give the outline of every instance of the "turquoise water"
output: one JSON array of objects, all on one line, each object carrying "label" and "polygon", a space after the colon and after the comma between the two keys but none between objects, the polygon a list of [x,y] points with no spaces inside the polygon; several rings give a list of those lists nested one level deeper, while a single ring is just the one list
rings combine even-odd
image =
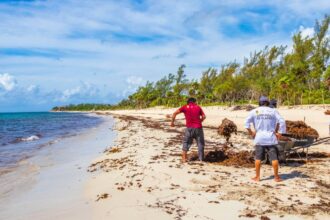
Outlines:
[{"label": "turquoise water", "polygon": [[21,160],[30,157],[39,149],[50,144],[59,139],[68,136],[74,135],[80,132],[84,129],[95,127],[103,121],[102,118],[82,113],[47,112],[32,112],[30,113],[0,113],[0,167],[9,167],[14,166]]}]

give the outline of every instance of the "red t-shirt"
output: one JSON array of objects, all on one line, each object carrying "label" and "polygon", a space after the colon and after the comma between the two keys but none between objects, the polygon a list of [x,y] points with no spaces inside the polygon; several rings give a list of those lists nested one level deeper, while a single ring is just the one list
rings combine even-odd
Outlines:
[{"label": "red t-shirt", "polygon": [[202,126],[202,122],[200,116],[205,115],[201,107],[194,103],[190,103],[186,105],[181,107],[179,110],[179,111],[184,113],[186,121],[186,127],[191,128],[201,128]]}]

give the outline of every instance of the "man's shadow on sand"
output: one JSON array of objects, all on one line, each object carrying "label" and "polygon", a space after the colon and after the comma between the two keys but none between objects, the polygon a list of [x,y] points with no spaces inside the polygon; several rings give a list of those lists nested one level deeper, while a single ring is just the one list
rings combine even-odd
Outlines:
[{"label": "man's shadow on sand", "polygon": [[[311,177],[299,171],[291,171],[291,173],[285,173],[280,174],[280,176],[283,181],[296,178],[309,178]],[[267,178],[263,179],[261,180],[269,180],[274,179],[274,175],[271,176]]]}]

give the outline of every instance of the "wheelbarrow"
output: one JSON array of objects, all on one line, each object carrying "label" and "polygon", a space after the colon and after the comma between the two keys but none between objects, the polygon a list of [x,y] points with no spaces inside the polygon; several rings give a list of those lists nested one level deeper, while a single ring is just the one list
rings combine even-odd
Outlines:
[{"label": "wheelbarrow", "polygon": [[279,141],[278,145],[276,145],[276,146],[278,150],[278,157],[280,162],[282,162],[286,163],[288,158],[290,154],[295,153],[298,155],[299,159],[303,159],[308,160],[308,150],[310,146],[312,146],[316,139],[313,137],[307,137],[303,139],[297,139],[293,137],[289,134],[283,134],[283,139]]}]

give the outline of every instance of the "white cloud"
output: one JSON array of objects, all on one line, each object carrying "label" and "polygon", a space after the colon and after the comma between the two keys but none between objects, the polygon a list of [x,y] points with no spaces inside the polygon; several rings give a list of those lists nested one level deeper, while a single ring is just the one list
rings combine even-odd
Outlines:
[{"label": "white cloud", "polygon": [[130,85],[141,85],[143,82],[144,81],[142,77],[133,76],[129,76],[126,80],[126,82]]},{"label": "white cloud", "polygon": [[301,26],[299,28],[300,33],[301,31],[301,36],[304,38],[309,37],[309,38],[313,37],[315,32],[314,29],[315,28]]},{"label": "white cloud", "polygon": [[[44,95],[49,103],[58,102],[99,101],[98,95],[115,94],[119,96],[126,96],[147,80],[154,81],[169,73],[174,73],[181,64],[186,64],[187,77],[198,78],[202,71],[211,66],[216,67],[234,60],[240,62],[253,51],[262,49],[267,45],[291,45],[291,33],[302,27],[312,27],[316,19],[321,19],[326,12],[330,11],[330,4],[326,0],[304,1],[286,1],[282,0],[272,1],[253,0],[249,1],[237,0],[207,0],[203,1],[195,0],[170,1],[166,0],[149,0],[138,3],[130,0],[116,1],[86,1],[70,0],[66,1],[33,1],[22,4],[10,4],[0,3],[0,56],[1,71],[13,73],[20,81],[20,85],[32,94]],[[253,29],[246,35],[240,33],[240,25]],[[79,84],[80,81],[89,82],[90,87]],[[311,35],[311,29],[305,28],[304,34]],[[31,84],[41,86],[28,89]],[[13,51],[5,52],[9,48]]]},{"label": "white cloud", "polygon": [[40,91],[40,86],[36,85],[30,85],[26,88],[27,92],[35,94],[38,94]]},{"label": "white cloud", "polygon": [[124,97],[131,93],[135,92],[138,87],[143,85],[145,82],[143,78],[142,77],[134,76],[130,76],[126,78],[126,84],[127,84],[125,88],[122,92],[123,93],[117,93],[118,96]]},{"label": "white cloud", "polygon": [[81,101],[88,100],[91,98],[95,98],[99,95],[99,91],[98,87],[92,84],[84,82],[80,82],[82,83],[80,85],[73,88],[64,90],[60,96],[60,97],[55,98],[55,100],[63,102],[73,101],[73,102],[77,101]]},{"label": "white cloud", "polygon": [[65,101],[75,95],[79,94],[81,92],[81,88],[79,85],[78,87],[70,89],[68,89],[64,90],[62,95],[61,100]]},{"label": "white cloud", "polygon": [[15,87],[17,84],[17,82],[15,78],[11,75],[7,73],[2,73],[4,74],[0,74],[0,90],[8,91],[12,91]]},{"label": "white cloud", "polygon": [[[48,110],[55,106],[71,104],[86,103],[103,103],[112,104],[120,100],[122,96],[118,97],[114,94],[106,91],[101,91],[101,87],[92,83],[88,82],[80,82],[80,84],[75,86],[71,88],[66,88],[62,90],[54,89],[50,89],[46,87],[42,87],[39,85],[29,85],[23,86],[19,82],[20,86],[16,86],[9,92],[1,92],[2,90],[6,91],[0,82],[0,112],[15,111],[33,111]],[[1,81],[4,74],[0,74]],[[21,82],[21,77],[16,78]],[[3,77],[7,79],[9,77]],[[5,80],[6,83],[9,80]]]}]

